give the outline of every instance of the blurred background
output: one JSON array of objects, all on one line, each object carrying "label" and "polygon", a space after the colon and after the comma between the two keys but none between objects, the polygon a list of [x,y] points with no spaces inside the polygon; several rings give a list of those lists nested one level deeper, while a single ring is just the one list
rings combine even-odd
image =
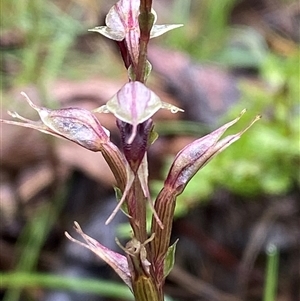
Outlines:
[{"label": "blurred background", "polygon": [[[164,100],[185,109],[185,113],[173,114],[161,111],[155,115],[155,128],[160,137],[149,150],[150,182],[153,197],[160,190],[173,158],[182,147],[235,117],[245,107],[248,111],[234,128],[233,133],[243,128],[258,114],[264,116],[241,139],[211,162],[195,176],[178,200],[174,222],[173,241],[179,238],[175,267],[166,281],[166,293],[169,301],[232,300],[299,301],[300,265],[300,228],[299,175],[300,153],[299,133],[300,95],[300,9],[298,0],[162,0],[153,2],[158,16],[157,24],[181,23],[185,26],[150,41],[149,59],[154,67],[147,84]],[[89,152],[70,142],[48,136],[32,130],[1,124],[0,219],[0,299],[6,301],[80,301],[133,300],[129,292],[112,270],[88,251],[68,241],[64,235],[65,229],[74,235],[73,220],[78,221],[86,233],[111,249],[121,252],[114,240],[116,236],[126,243],[130,233],[123,214],[119,213],[109,227],[103,224],[115,205],[114,180],[101,154]],[[104,24],[106,14],[115,1],[93,0],[1,0],[1,119],[11,119],[6,110],[16,111],[29,119],[38,120],[37,115],[19,94],[24,90],[34,103],[52,108],[76,106],[91,109],[101,106],[114,95],[127,80],[127,75],[115,44],[96,33],[88,32],[90,28]],[[107,113],[99,116],[102,124],[111,131],[112,140],[119,146],[119,138],[114,118]]]}]

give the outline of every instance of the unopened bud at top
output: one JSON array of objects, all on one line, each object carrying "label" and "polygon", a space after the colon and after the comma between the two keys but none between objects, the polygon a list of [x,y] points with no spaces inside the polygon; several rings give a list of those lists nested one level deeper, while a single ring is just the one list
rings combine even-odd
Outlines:
[{"label": "unopened bud at top", "polygon": [[[138,17],[140,13],[139,9],[140,5],[140,0],[120,0],[110,9],[107,15],[105,20],[106,26],[100,26],[89,30],[92,31],[97,32],[112,40],[119,41],[125,40],[130,57],[132,62],[137,63],[139,52],[139,47],[140,31]],[[163,34],[168,31],[182,26],[182,24],[171,24],[169,25],[153,25],[150,34],[150,38],[157,37]],[[152,13],[154,16],[154,24],[156,20],[156,13],[152,9]]]}]

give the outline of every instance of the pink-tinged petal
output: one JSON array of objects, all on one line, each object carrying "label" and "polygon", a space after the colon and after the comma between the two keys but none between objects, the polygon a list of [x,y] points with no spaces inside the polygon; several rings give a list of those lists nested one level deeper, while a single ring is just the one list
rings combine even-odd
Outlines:
[{"label": "pink-tinged petal", "polygon": [[75,239],[68,234],[70,233],[65,232],[66,237],[72,241],[92,251],[115,270],[115,271],[128,287],[132,290],[131,274],[128,266],[128,262],[126,256],[122,255],[107,248],[94,239],[85,234],[82,230],[77,222],[74,222],[75,226],[75,229],[78,234],[82,236],[86,243],[81,242]]},{"label": "pink-tinged petal", "polygon": [[[111,39],[119,41],[123,40],[127,34],[131,31],[135,31],[138,37],[140,36],[140,32],[138,19],[139,13],[140,0],[120,0],[111,8],[106,16],[105,22],[106,26],[99,26],[89,30],[97,32]],[[183,24],[164,24],[162,25],[154,25],[152,29],[151,28],[150,38],[157,37],[169,31],[183,26]],[[156,23],[157,17],[156,12],[152,9],[151,11],[154,16],[154,24]]]},{"label": "pink-tinged petal", "polygon": [[2,122],[36,129],[43,132],[56,136],[65,138],[74,142],[92,151],[99,151],[102,149],[102,145],[109,142],[109,131],[103,127],[101,125],[97,118],[89,111],[81,108],[69,108],[54,110],[47,109],[47,108],[38,106],[33,103],[26,94],[22,92],[21,94],[25,97],[30,106],[37,111],[40,116],[42,122],[37,122],[26,119],[15,112],[9,114],[13,117],[21,120],[25,123],[10,121],[2,121]]},{"label": "pink-tinged petal", "polygon": [[138,36],[139,38],[139,30],[138,19],[140,0],[121,0],[116,3],[109,11],[107,15],[105,20],[106,26],[101,26],[93,28],[88,31],[98,32],[108,38],[118,41],[122,41],[125,37],[131,31],[137,31]]},{"label": "pink-tinged petal", "polygon": [[136,28],[130,29],[125,35],[125,39],[128,51],[131,58],[135,65],[138,61],[139,51],[140,45],[139,47],[140,41],[140,31],[138,27]]},{"label": "pink-tinged petal", "polygon": [[115,103],[110,101],[106,104],[109,110],[115,109],[115,114],[117,118],[130,124],[135,125],[141,123],[145,121],[151,117],[161,108],[162,104],[160,98],[143,84],[140,82],[136,81],[125,84],[122,89],[118,92],[116,96]]},{"label": "pink-tinged petal", "polygon": [[138,27],[138,16],[139,12],[140,0],[120,0],[111,8],[106,18],[106,25],[111,28],[115,30],[120,30],[118,31],[124,30],[124,32]]},{"label": "pink-tinged petal", "polygon": [[164,108],[170,110],[173,114],[179,111],[183,111],[175,106],[162,102],[160,98],[143,84],[138,81],[134,81],[126,84],[122,87],[112,99],[107,102],[105,106],[93,111],[98,112],[106,112],[108,111],[115,115],[115,117],[133,126],[132,133],[128,140],[129,145],[133,141],[135,137],[137,132],[137,128],[138,124],[142,123],[152,117],[160,108]]},{"label": "pink-tinged petal", "polygon": [[23,93],[27,101],[40,115],[42,121],[33,121],[25,118],[14,112],[8,112],[12,117],[21,120],[22,122],[11,120],[6,120],[0,119],[1,123],[20,126],[34,129],[47,134],[61,138],[67,139],[78,144],[91,151],[101,151],[106,161],[110,167],[116,179],[118,187],[123,190],[126,184],[126,174],[124,164],[126,163],[126,159],[120,151],[109,139],[109,131],[102,127],[97,118],[89,111],[78,108],[71,108],[59,110],[49,110],[49,109],[37,106],[31,102],[29,98]]},{"label": "pink-tinged petal", "polygon": [[178,194],[182,193],[187,184],[197,171],[211,160],[215,156],[241,137],[242,134],[254,124],[261,116],[257,116],[246,129],[234,135],[229,136],[219,141],[219,140],[226,130],[237,122],[245,112],[245,110],[241,112],[239,117],[228,123],[211,133],[191,143],[178,153],[171,167],[165,183],[165,187],[169,187]]}]

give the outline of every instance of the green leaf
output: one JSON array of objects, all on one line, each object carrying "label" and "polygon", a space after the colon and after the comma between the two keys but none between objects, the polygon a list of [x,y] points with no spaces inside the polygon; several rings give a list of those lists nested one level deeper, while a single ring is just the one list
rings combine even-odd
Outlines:
[{"label": "green leaf", "polygon": [[49,274],[18,272],[14,272],[10,273],[0,273],[0,288],[5,288],[18,289],[42,287],[45,288],[58,290],[73,291],[85,292],[91,294],[97,294],[108,297],[115,298],[120,298],[123,300],[133,300],[132,294],[127,286],[117,283],[109,281],[93,279],[86,279],[54,275]]},{"label": "green leaf", "polygon": [[168,249],[164,263],[164,278],[166,278],[172,269],[174,265],[175,261],[175,258],[176,246],[179,240],[178,238],[174,243],[174,244],[169,247]]},{"label": "green leaf", "polygon": [[[118,202],[120,202],[122,199],[122,193],[121,189],[120,189],[116,186],[114,186],[115,195]],[[130,214],[128,213],[128,209],[126,204],[122,204],[121,209],[125,214],[126,215]]]}]

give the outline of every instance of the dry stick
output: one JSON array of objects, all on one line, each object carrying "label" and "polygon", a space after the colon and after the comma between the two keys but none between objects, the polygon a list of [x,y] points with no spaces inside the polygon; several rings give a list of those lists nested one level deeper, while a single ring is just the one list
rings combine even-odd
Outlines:
[{"label": "dry stick", "polygon": [[283,216],[289,215],[294,211],[294,206],[290,202],[288,206],[286,202],[281,201],[276,203],[271,203],[269,207],[265,211],[262,216],[256,224],[250,236],[250,238],[244,252],[241,262],[237,279],[239,279],[238,284],[238,294],[241,299],[245,298],[247,287],[247,282],[252,270],[256,259],[264,244],[269,231],[278,217]]},{"label": "dry stick", "polygon": [[211,301],[242,301],[242,300],[230,294],[222,292],[211,285],[199,279],[188,273],[177,265],[175,265],[167,278],[173,281],[179,286],[183,288],[191,293],[196,295],[198,297],[204,298]]}]

